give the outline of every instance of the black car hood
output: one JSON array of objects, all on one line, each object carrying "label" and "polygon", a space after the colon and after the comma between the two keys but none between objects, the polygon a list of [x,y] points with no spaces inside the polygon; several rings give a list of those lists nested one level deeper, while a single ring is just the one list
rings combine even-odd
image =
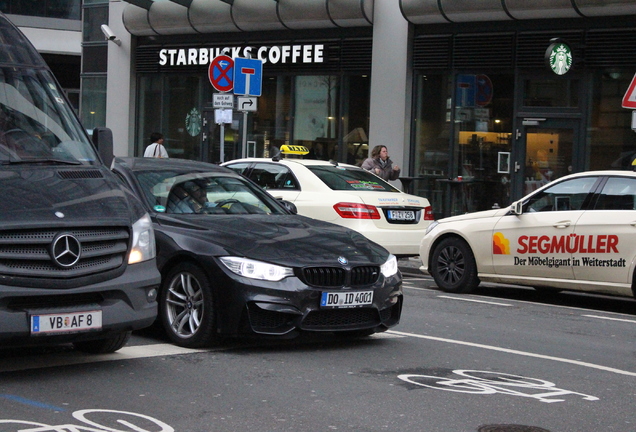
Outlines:
[{"label": "black car hood", "polygon": [[219,246],[217,254],[239,256],[289,266],[326,265],[339,265],[338,259],[343,256],[351,265],[362,264],[381,265],[387,260],[389,253],[382,247],[356,232],[347,228],[298,215],[254,215],[213,215],[157,215],[155,229],[171,237],[170,232],[178,232],[181,237],[185,235]]},{"label": "black car hood", "polygon": [[32,228],[72,225],[80,226],[95,225],[131,225],[131,206],[141,217],[142,211],[140,205],[131,200],[132,196],[119,185],[111,172],[101,167],[46,167],[21,165],[1,167],[0,172],[0,199],[2,206],[0,213],[0,221],[4,228]]}]

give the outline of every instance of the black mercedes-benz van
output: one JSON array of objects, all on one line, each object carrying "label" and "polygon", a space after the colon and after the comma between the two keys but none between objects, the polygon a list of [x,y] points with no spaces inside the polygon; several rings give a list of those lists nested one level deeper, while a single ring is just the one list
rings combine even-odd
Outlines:
[{"label": "black mercedes-benz van", "polygon": [[[133,330],[149,326],[155,321],[157,310],[156,297],[160,276],[156,266],[154,235],[151,222],[141,205],[118,181],[101,159],[45,62],[26,38],[4,15],[0,15],[0,346],[73,343],[78,350],[97,353],[116,351],[124,345]],[[111,141],[96,144],[112,150],[112,134],[101,133]]]}]

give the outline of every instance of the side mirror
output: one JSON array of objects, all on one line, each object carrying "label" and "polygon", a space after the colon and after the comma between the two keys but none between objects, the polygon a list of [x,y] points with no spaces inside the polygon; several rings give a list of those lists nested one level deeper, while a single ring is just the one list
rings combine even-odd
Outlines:
[{"label": "side mirror", "polygon": [[110,168],[114,158],[113,141],[112,129],[99,127],[93,129],[92,138],[93,143],[97,149],[97,150],[105,165]]},{"label": "side mirror", "polygon": [[511,205],[511,210],[513,214],[517,215],[521,215],[523,212],[523,205],[522,201],[517,201]]},{"label": "side mirror", "polygon": [[280,199],[279,198],[279,202],[291,213],[294,214],[294,215],[298,213],[297,208],[292,202]]}]

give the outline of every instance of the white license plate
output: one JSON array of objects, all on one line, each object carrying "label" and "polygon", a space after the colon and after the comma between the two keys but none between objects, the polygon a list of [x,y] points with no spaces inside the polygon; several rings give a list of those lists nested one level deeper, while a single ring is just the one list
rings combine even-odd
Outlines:
[{"label": "white license plate", "polygon": [[31,335],[43,334],[66,333],[80,332],[85,331],[98,330],[102,328],[102,310],[93,310],[87,311],[64,313],[36,314],[30,316],[31,330]]},{"label": "white license plate", "polygon": [[415,220],[415,212],[413,211],[395,210],[389,210],[388,215],[390,220],[409,221]]},{"label": "white license plate", "polygon": [[323,292],[321,299],[321,307],[326,308],[349,308],[362,306],[372,304],[373,300],[373,291],[361,291],[357,292]]}]

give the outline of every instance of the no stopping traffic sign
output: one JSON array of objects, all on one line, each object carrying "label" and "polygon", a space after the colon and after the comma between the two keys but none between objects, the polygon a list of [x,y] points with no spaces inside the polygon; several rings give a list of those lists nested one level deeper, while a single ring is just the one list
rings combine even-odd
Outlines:
[{"label": "no stopping traffic sign", "polygon": [[215,89],[222,92],[227,92],[233,89],[234,85],[234,61],[230,56],[222,55],[214,58],[210,64],[208,73],[210,82]]}]

